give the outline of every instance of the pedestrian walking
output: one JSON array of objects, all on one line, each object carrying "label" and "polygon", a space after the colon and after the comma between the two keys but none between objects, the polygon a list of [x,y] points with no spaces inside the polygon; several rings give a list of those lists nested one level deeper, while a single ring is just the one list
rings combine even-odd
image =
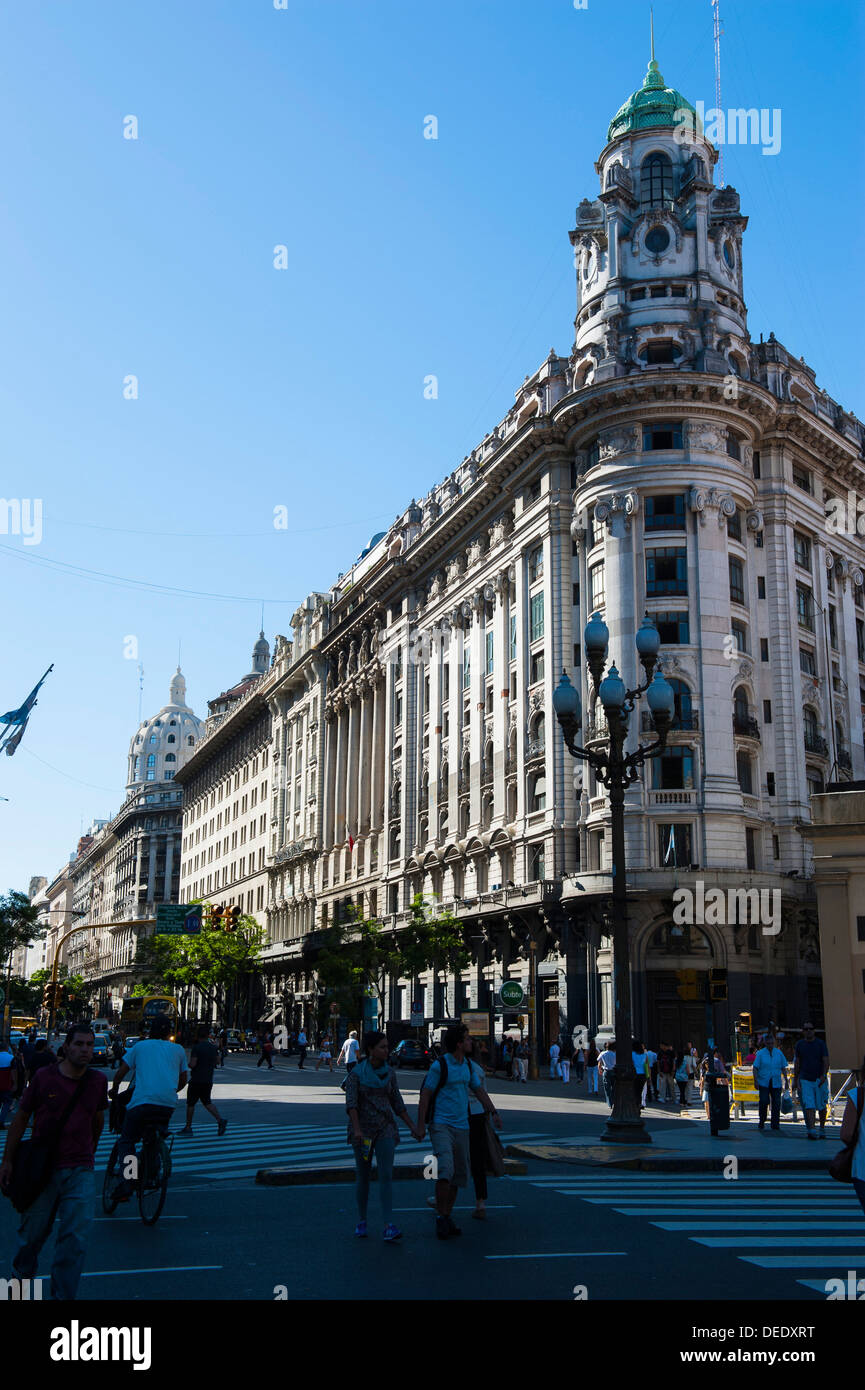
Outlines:
[{"label": "pedestrian walking", "polygon": [[339,1065],[345,1065],[347,1072],[352,1071],[357,1064],[358,1059],[359,1047],[357,1032],[353,1029],[349,1034],[342,1046],[337,1061]]},{"label": "pedestrian walking", "polygon": [[7,1120],[14,1105],[17,1079],[16,1057],[7,1039],[0,1041],[0,1129],[5,1129]]},{"label": "pedestrian walking", "polygon": [[[488,1151],[485,1108],[470,1090],[469,1095],[469,1144],[470,1168],[475,1196],[475,1207],[471,1218],[478,1220],[486,1220]],[[483,1069],[475,1060],[473,1055],[475,1050],[474,1039],[468,1034],[464,1041],[464,1055],[480,1087],[485,1088],[485,1079]]]},{"label": "pedestrian walking", "polygon": [[700,1088],[711,1135],[718,1138],[720,1129],[729,1129],[730,1076],[719,1047],[714,1047],[710,1055],[706,1055],[701,1063]]},{"label": "pedestrian walking", "polygon": [[561,1042],[559,1063],[560,1071],[563,1082],[568,1083],[570,1079],[570,1072],[574,1051],[573,1042],[569,1034],[563,1037]]},{"label": "pedestrian walking", "polygon": [[648,1099],[658,1101],[658,1053],[647,1047],[647,1055],[649,1062],[649,1070],[650,1080],[648,1088]]},{"label": "pedestrian walking", "polygon": [[420,1095],[417,1138],[424,1139],[428,1115],[430,1120],[430,1138],[436,1161],[436,1235],[442,1241],[461,1233],[450,1217],[458,1189],[466,1185],[470,1163],[469,1134],[469,1093],[474,1095],[497,1128],[501,1128],[501,1120],[483,1085],[480,1069],[466,1061],[465,1046],[469,1031],[464,1024],[454,1024],[445,1029],[444,1055],[432,1064],[425,1078]]},{"label": "pedestrian walking", "polygon": [[217,1042],[217,1046],[219,1057],[218,1066],[223,1069],[228,1051],[228,1036],[227,1031],[224,1027],[219,1033]]},{"label": "pedestrian walking", "polygon": [[47,1038],[38,1038],[25,1061],[28,1083],[32,1081],[37,1072],[43,1067],[53,1065],[60,1059],[48,1045]]},{"label": "pedestrian walking", "polygon": [[818,1136],[815,1130],[815,1118],[819,1115],[819,1138],[825,1140],[825,1127],[828,1105],[828,1089],[829,1053],[825,1041],[816,1037],[813,1024],[807,1021],[803,1026],[803,1038],[797,1041],[794,1051],[794,1069],[793,1088],[799,1095],[803,1109],[808,1140],[816,1140]]},{"label": "pedestrian walking", "polygon": [[663,1043],[659,1047],[657,1059],[658,1098],[660,1103],[675,1102],[675,1097],[674,1083],[676,1066],[674,1050],[669,1044]]},{"label": "pedestrian walking", "polygon": [[550,1061],[550,1079],[557,1079],[561,1073],[559,1060],[561,1049],[557,1040],[551,1044],[549,1051]]},{"label": "pedestrian walking", "polygon": [[513,1055],[513,1044],[510,1038],[505,1035],[502,1045],[502,1060],[505,1073],[507,1079],[514,1080]]},{"label": "pedestrian walking", "polygon": [[598,1067],[607,1102],[612,1111],[614,1102],[615,1090],[616,1043],[613,1039],[599,1055],[598,1060]]},{"label": "pedestrian walking", "polygon": [[679,1090],[680,1108],[687,1110],[689,1105],[688,1096],[688,1087],[692,1072],[692,1064],[689,1049],[680,1054],[674,1077]]},{"label": "pedestrian walking", "polygon": [[259,1038],[260,1052],[259,1058],[256,1065],[256,1070],[266,1061],[268,1070],[273,1070],[273,1064],[272,1059],[273,1047],[272,1036],[268,1033],[266,1033]]},{"label": "pedestrian walking", "polygon": [[307,1035],[302,1027],[297,1034],[297,1041],[299,1052],[299,1058],[298,1069],[303,1069],[306,1057],[308,1044]]},{"label": "pedestrian walking", "polygon": [[582,1082],[585,1075],[585,1066],[586,1050],[583,1046],[578,1044],[575,1049],[572,1062],[577,1082]]},{"label": "pedestrian walking", "polygon": [[197,1030],[197,1039],[191,1050],[189,1062],[190,1078],[187,1089],[186,1101],[187,1105],[185,1127],[179,1131],[183,1135],[193,1135],[192,1118],[196,1104],[200,1102],[217,1123],[219,1137],[225,1134],[227,1127],[227,1121],[223,1119],[211,1099],[214,1068],[218,1065],[219,1051],[210,1039],[207,1025],[200,1025]]},{"label": "pedestrian walking", "polygon": [[528,1044],[524,1039],[520,1039],[515,1045],[514,1067],[515,1073],[515,1077],[518,1083],[527,1084],[528,1072],[529,1050]]},{"label": "pedestrian walking", "polygon": [[650,1079],[649,1060],[647,1050],[640,1040],[632,1039],[632,1060],[635,1070],[635,1092],[638,1108],[643,1110],[646,1100],[646,1093],[650,1085]]},{"label": "pedestrian walking", "polygon": [[332,1040],[329,1033],[326,1033],[321,1041],[318,1060],[315,1068],[316,1073],[325,1062],[328,1065],[329,1071],[333,1073]]},{"label": "pedestrian walking", "polygon": [[356,1194],[358,1217],[355,1236],[367,1238],[367,1217],[372,1160],[375,1156],[382,1216],[384,1222],[383,1239],[387,1244],[401,1239],[402,1233],[393,1223],[392,1181],[395,1149],[399,1142],[397,1118],[402,1119],[416,1139],[424,1137],[411,1120],[399,1089],[395,1073],[388,1063],[389,1046],[386,1034],[376,1031],[365,1034],[363,1041],[364,1060],[353,1068],[344,1082],[348,1120],[348,1141],[353,1145],[357,1177]]},{"label": "pedestrian walking", "polygon": [[123,1059],[123,1044],[121,1039],[116,1036],[112,1042],[112,1063],[111,1068],[113,1072],[119,1066]]},{"label": "pedestrian walking", "polygon": [[775,1037],[771,1033],[766,1036],[764,1046],[756,1052],[753,1064],[753,1083],[759,1094],[758,1113],[758,1129],[762,1132],[771,1105],[771,1132],[780,1132],[780,1111],[782,1087],[787,1087],[787,1064],[784,1055],[777,1046]]},{"label": "pedestrian walking", "polygon": [[865,1110],[865,1059],[863,1059],[857,1086],[849,1091],[841,1126],[840,1137],[843,1144],[853,1147],[851,1174],[853,1187],[865,1212],[865,1124],[862,1117]]},{"label": "pedestrian walking", "polygon": [[13,1179],[16,1154],[29,1121],[33,1120],[32,1140],[52,1141],[45,1183],[26,1206],[17,1206],[22,1215],[18,1249],[12,1261],[16,1277],[31,1280],[36,1276],[39,1255],[54,1226],[55,1218],[60,1218],[51,1273],[50,1297],[54,1300],[74,1300],[77,1294],[94,1210],[94,1156],[107,1109],[107,1080],[103,1073],[91,1067],[95,1038],[89,1024],[73,1024],[66,1034],[63,1061],[40,1069],[24,1093],[9,1130],[0,1171],[0,1187],[17,1201]]},{"label": "pedestrian walking", "polygon": [[586,1052],[586,1069],[589,1094],[598,1094],[599,1088],[598,1068],[599,1054],[594,1039],[590,1039],[588,1048]]}]

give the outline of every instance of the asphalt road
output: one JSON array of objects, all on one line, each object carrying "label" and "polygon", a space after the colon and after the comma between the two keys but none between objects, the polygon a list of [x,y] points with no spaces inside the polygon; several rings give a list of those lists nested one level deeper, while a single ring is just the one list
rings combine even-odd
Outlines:
[{"label": "asphalt road", "polygon": [[[530,1163],[528,1176],[491,1181],[487,1222],[471,1220],[469,1189],[457,1205],[462,1237],[440,1243],[426,1201],[431,1186],[420,1179],[395,1183],[395,1219],[405,1233],[400,1245],[382,1244],[375,1185],[371,1191],[369,1240],[354,1239],[354,1191],[351,1183],[265,1188],[254,1185],[255,1170],[274,1161],[304,1163],[332,1152],[347,1161],[341,1076],[280,1061],[273,1073],[255,1067],[255,1059],[235,1055],[217,1076],[214,1098],[230,1125],[222,1142],[209,1115],[197,1111],[193,1138],[174,1140],[175,1168],[164,1213],[156,1228],[145,1228],[130,1205],[106,1219],[98,1208],[80,1291],[80,1300],[196,1300],[446,1299],[456,1297],[569,1301],[631,1299],[697,1302],[743,1298],[826,1302],[825,1280],[865,1264],[865,1219],[852,1193],[820,1175],[774,1172],[744,1174],[734,1183],[717,1174],[652,1174]],[[531,1135],[551,1138],[598,1134],[607,1110],[602,1102],[578,1115],[573,1098],[583,1091],[546,1081],[522,1088],[500,1080],[489,1083],[505,1122],[505,1139]],[[6,1266],[14,1246],[15,1215],[7,1202],[0,1205],[0,1242]],[[408,1106],[415,1105],[421,1075],[399,1074]],[[691,1126],[695,1121],[669,1119],[665,1126]],[[39,1273],[50,1269],[50,1241]],[[183,1124],[184,1107],[178,1106],[174,1130]]]}]

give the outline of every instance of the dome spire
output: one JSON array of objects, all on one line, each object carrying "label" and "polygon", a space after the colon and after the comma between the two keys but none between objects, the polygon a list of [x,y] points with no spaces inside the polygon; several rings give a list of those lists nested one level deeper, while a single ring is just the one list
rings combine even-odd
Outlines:
[{"label": "dome spire", "polygon": [[650,7],[650,60],[653,65],[655,61],[654,39],[653,24],[653,8]]},{"label": "dome spire", "polygon": [[179,664],[170,685],[169,700],[170,705],[177,705],[186,708],[186,683]]}]

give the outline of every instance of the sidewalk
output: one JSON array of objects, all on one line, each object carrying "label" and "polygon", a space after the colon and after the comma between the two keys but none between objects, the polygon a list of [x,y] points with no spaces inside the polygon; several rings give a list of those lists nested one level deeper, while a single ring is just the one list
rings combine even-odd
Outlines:
[{"label": "sidewalk", "polygon": [[[826,1172],[829,1162],[840,1147],[840,1124],[827,1123],[825,1140],[809,1141],[803,1120],[781,1116],[781,1129],[775,1134],[768,1127],[761,1133],[757,1127],[756,1107],[743,1119],[731,1120],[730,1128],[713,1138],[702,1105],[693,1105],[685,1112],[678,1105],[650,1103],[642,1114],[652,1141],[650,1145],[604,1144],[599,1141],[609,1112],[606,1103],[580,1099],[574,1105],[575,1115],[579,1117],[579,1134],[548,1145],[511,1145],[505,1150],[509,1155],[529,1160],[662,1172],[722,1170],[732,1155],[741,1170],[770,1169]],[[588,1137],[586,1119],[594,1118],[595,1137]]]}]

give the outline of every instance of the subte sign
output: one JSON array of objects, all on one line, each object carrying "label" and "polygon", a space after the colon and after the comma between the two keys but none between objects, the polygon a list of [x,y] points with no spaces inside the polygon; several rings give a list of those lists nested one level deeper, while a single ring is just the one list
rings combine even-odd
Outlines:
[{"label": "subte sign", "polygon": [[509,1008],[519,1008],[523,1003],[525,999],[525,992],[522,986],[519,982],[510,980],[503,983],[500,990],[500,999],[502,1004]]}]

